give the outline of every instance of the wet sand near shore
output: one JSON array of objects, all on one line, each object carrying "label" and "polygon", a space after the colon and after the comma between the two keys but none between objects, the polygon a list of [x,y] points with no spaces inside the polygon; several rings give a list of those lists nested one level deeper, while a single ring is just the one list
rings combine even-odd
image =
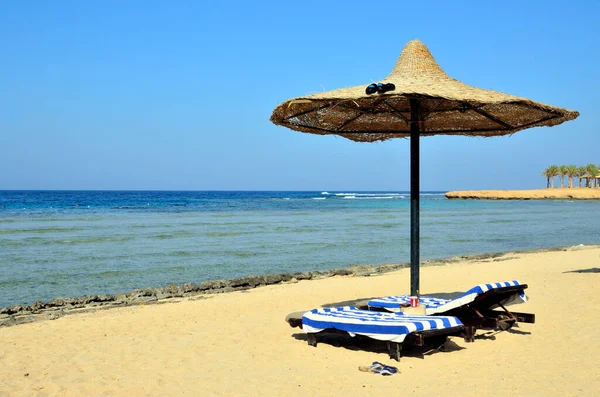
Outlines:
[{"label": "wet sand near shore", "polygon": [[[308,346],[304,336],[297,328],[291,329],[284,319],[288,313],[346,301],[408,292],[410,270],[406,269],[369,277],[343,276],[274,285],[243,291],[170,300],[161,305],[141,305],[69,315],[56,319],[0,328],[0,395],[17,396],[145,395],[276,396],[309,395],[322,396],[407,395],[488,396],[505,394],[535,396],[594,396],[600,388],[600,341],[597,335],[600,321],[598,274],[571,272],[600,267],[600,246],[533,253],[508,253],[503,256],[421,268],[423,294],[463,291],[481,283],[516,279],[529,285],[530,302],[519,306],[519,311],[536,313],[536,324],[522,324],[506,332],[478,332],[476,343],[465,343],[461,338],[451,338],[446,351],[427,354],[410,353],[398,363],[390,360],[384,350],[321,343],[315,348]],[[359,366],[370,365],[374,360],[397,366],[401,372],[388,377],[358,371]]]},{"label": "wet sand near shore", "polygon": [[540,200],[544,199],[559,200],[600,200],[600,188],[549,188],[547,189],[525,190],[498,190],[456,191],[450,191],[445,194],[446,198],[451,199],[473,199],[496,200]]}]

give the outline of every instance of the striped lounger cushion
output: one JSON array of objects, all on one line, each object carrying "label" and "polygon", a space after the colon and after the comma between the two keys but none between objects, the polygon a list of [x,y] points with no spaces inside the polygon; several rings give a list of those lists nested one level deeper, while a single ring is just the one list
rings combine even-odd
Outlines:
[{"label": "striped lounger cushion", "polygon": [[[452,300],[421,296],[420,301],[426,308],[426,314],[429,315],[440,313],[444,313],[448,311],[468,304],[474,301],[476,297],[492,289],[511,286],[518,286],[522,284],[516,280],[503,282],[484,284],[479,285],[469,290]],[[391,296],[370,300],[368,306],[374,308],[382,308],[392,312],[396,312],[400,311],[400,307],[410,305],[410,299],[409,295],[401,295],[399,296]],[[516,304],[526,302],[528,298],[523,291],[522,291],[501,302],[504,305]],[[496,305],[489,308],[496,307]]]},{"label": "striped lounger cushion", "polygon": [[302,319],[303,329],[306,333],[317,333],[327,329],[334,329],[346,332],[352,336],[361,335],[374,339],[402,343],[408,334],[416,332],[462,326],[461,322],[456,317],[444,316],[405,315],[401,313],[376,312],[361,310],[351,306],[347,307],[315,309],[304,314]]}]

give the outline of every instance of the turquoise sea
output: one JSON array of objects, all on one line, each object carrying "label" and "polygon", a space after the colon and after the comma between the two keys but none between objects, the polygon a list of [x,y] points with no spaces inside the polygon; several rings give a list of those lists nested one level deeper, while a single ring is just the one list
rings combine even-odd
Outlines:
[{"label": "turquoise sea", "polygon": [[[162,286],[249,275],[331,269],[361,264],[401,263],[409,261],[409,192],[329,192],[155,191],[0,191],[0,307],[62,297],[125,292],[137,288]],[[600,243],[600,201],[457,201],[445,199],[443,192],[421,192],[421,258],[426,259],[471,254]]]}]

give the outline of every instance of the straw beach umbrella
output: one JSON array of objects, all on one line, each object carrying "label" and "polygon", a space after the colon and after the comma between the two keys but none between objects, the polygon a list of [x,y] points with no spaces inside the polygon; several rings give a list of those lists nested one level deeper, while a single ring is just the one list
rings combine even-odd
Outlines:
[{"label": "straw beach umbrella", "polygon": [[411,295],[419,295],[419,262],[420,258],[419,237],[419,136],[446,135],[459,135],[488,137],[512,134],[523,129],[540,126],[553,126],[576,118],[580,113],[499,92],[472,87],[450,77],[439,66],[427,48],[421,41],[413,40],[405,46],[393,70],[381,83],[380,87],[356,86],[293,98],[282,103],[275,108],[270,119],[275,124],[303,132],[322,135],[335,134],[357,142],[373,142],[396,138],[410,138],[411,220]]}]

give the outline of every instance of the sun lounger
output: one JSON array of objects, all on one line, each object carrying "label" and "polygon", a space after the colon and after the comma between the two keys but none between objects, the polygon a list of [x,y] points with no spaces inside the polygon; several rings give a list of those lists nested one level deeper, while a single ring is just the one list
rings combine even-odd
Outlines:
[{"label": "sun lounger", "polygon": [[307,335],[309,345],[317,346],[317,335],[327,333],[345,333],[351,336],[363,336],[373,339],[387,342],[390,358],[399,361],[403,344],[422,346],[429,342],[436,343],[439,347],[445,342],[448,336],[463,335],[464,326],[456,317],[442,316],[405,315],[401,313],[379,312],[364,310],[360,310],[355,307],[347,306],[348,307],[314,309],[303,314],[301,323],[287,319],[291,326],[300,326]]},{"label": "sun lounger", "polygon": [[[459,318],[467,328],[473,327],[477,328],[501,330],[511,328],[516,322],[535,323],[535,314],[512,312],[506,309],[507,305],[526,302],[527,298],[524,291],[528,286],[514,280],[500,283],[481,284],[471,289],[451,300],[425,296],[420,296],[420,304],[425,305],[425,314],[430,315],[438,315],[455,316]],[[408,295],[401,295],[369,300],[367,304],[370,310],[384,310],[392,312],[400,311],[402,307],[410,306],[410,299]],[[493,310],[500,307],[503,311]]]}]

